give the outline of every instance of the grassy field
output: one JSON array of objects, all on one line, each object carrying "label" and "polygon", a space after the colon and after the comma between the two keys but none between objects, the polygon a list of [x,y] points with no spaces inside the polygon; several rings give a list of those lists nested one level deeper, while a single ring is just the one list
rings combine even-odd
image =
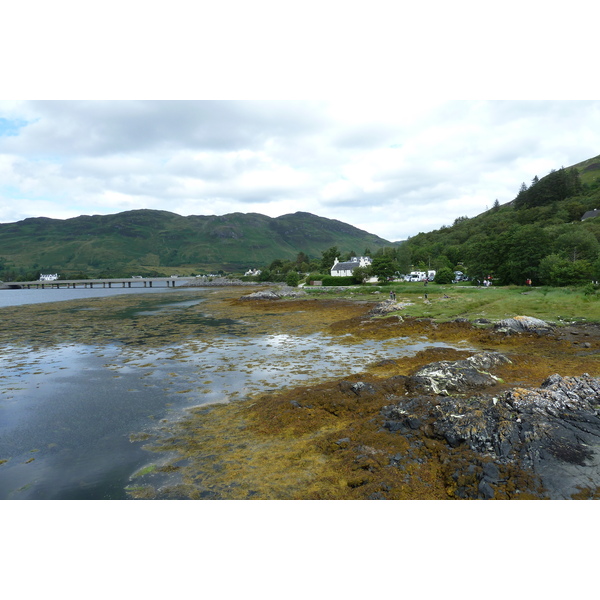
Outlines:
[{"label": "grassy field", "polygon": [[555,323],[581,321],[600,322],[600,296],[597,292],[587,288],[561,288],[539,287],[529,288],[518,286],[496,287],[492,286],[488,288],[465,285],[438,285],[430,282],[427,286],[417,283],[400,283],[387,286],[359,286],[345,289],[335,288],[305,288],[308,292],[316,297],[334,296],[372,301],[377,298],[384,300],[389,299],[391,290],[395,292],[397,302],[406,304],[400,314],[444,321],[462,317],[471,320],[482,318],[494,321],[518,315],[531,316]]}]

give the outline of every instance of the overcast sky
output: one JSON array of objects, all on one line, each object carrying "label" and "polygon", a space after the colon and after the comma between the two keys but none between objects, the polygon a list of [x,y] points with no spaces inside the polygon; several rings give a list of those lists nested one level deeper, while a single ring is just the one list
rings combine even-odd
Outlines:
[{"label": "overcast sky", "polygon": [[[198,215],[258,212],[272,217],[302,211],[340,220],[393,241],[451,224],[459,216],[473,216],[514,198],[522,182],[600,154],[600,107],[593,61],[597,36],[595,20],[587,18],[588,1],[572,0],[568,11],[540,10],[539,3],[506,0],[501,10],[485,11],[477,0],[433,1],[419,4],[387,0],[351,3],[339,0],[194,2],[173,0],[167,5],[129,0],[90,2],[24,0],[4,7],[5,26],[0,42],[3,65],[3,92],[13,100],[0,100],[0,222],[14,222],[29,217],[65,218],[146,208]],[[496,101],[455,99],[488,97]]]},{"label": "overcast sky", "polygon": [[340,220],[393,241],[451,224],[457,217],[478,215],[498,200],[501,204],[513,200],[522,182],[600,154],[600,102],[596,101],[341,101],[78,101],[0,102],[0,223],[41,216],[62,219],[85,214],[108,214],[143,208],[167,210],[183,215],[219,215],[235,212],[256,212],[273,217],[300,211]]}]

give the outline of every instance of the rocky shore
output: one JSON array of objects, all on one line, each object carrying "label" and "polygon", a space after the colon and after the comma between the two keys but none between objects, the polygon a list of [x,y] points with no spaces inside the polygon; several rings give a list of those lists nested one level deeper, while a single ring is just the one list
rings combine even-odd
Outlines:
[{"label": "rocky shore", "polygon": [[[398,302],[390,301],[365,305],[361,313],[328,325],[327,331],[353,337],[386,340],[411,336],[431,340],[464,340],[481,349],[476,352],[431,346],[417,355],[376,363],[365,373],[295,389],[261,394],[246,401],[198,409],[152,449],[179,453],[171,468],[178,470],[181,483],[156,490],[152,497],[238,499],[563,499],[600,497],[600,380],[588,373],[599,373],[600,335],[596,325],[559,327],[532,317],[519,316],[496,323],[472,323],[463,318],[444,323],[399,316]],[[251,295],[239,300],[261,310],[267,300],[269,313],[301,307],[307,300]]]},{"label": "rocky shore", "polygon": [[[488,394],[472,395],[475,390],[495,386],[494,376],[480,368],[507,360],[503,355],[475,355],[464,361],[430,364],[403,382],[408,396],[382,410],[386,429],[403,435],[413,443],[433,440],[446,446],[447,464],[453,466],[448,472],[451,482],[455,482],[453,493],[457,498],[494,498],[497,492],[502,497],[523,492],[553,499],[568,499],[585,492],[594,496],[600,479],[600,379],[584,374],[580,377],[551,376],[535,389],[514,388],[497,395]],[[518,472],[531,475],[524,489],[512,488],[511,475]],[[452,460],[460,447],[463,456],[461,461]],[[464,395],[452,395],[447,390],[458,392]]]}]

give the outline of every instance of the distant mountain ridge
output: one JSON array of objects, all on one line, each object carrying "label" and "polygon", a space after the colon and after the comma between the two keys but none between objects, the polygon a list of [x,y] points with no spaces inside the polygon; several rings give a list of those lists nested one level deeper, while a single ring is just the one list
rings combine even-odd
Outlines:
[{"label": "distant mountain ridge", "polygon": [[77,272],[87,273],[110,272],[118,273],[159,271],[163,268],[191,267],[197,270],[237,272],[266,265],[277,259],[295,259],[300,251],[313,258],[320,258],[322,252],[335,245],[343,252],[353,251],[360,255],[367,247],[373,251],[394,244],[377,236],[340,221],[317,216],[304,211],[273,218],[257,213],[234,213],[218,216],[184,216],[161,210],[139,209],[108,215],[81,216],[63,220],[43,217],[26,219],[19,222],[0,224],[0,266],[18,269],[36,269],[67,274]]}]

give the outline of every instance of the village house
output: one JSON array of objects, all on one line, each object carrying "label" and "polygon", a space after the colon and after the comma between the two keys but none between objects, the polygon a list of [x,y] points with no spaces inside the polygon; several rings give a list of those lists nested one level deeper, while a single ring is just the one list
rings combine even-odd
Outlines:
[{"label": "village house", "polygon": [[366,267],[371,265],[372,261],[370,257],[364,257],[352,257],[349,261],[343,262],[339,262],[337,257],[330,271],[331,276],[352,276],[354,270],[358,267]]},{"label": "village house", "polygon": [[40,274],[40,276],[39,280],[42,281],[54,281],[58,280],[58,274]]},{"label": "village house", "polygon": [[600,215],[600,210],[596,209],[585,212],[581,219],[581,222],[590,218],[594,218]]}]

